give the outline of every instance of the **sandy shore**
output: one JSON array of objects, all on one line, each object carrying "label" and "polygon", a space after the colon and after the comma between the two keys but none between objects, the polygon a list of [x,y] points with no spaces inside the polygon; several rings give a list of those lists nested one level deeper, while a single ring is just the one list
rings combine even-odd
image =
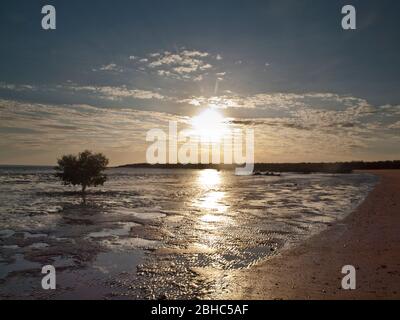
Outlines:
[{"label": "sandy shore", "polygon": [[[344,220],[331,227],[327,230],[309,239],[304,245],[284,252],[249,270],[242,270],[231,276],[231,285],[225,295],[218,298],[239,299],[392,299],[400,299],[400,171],[368,171],[380,177],[380,182],[363,203],[350,215]],[[341,288],[342,275],[341,270],[344,265],[354,265],[357,270],[357,289],[353,291],[346,291]]]}]

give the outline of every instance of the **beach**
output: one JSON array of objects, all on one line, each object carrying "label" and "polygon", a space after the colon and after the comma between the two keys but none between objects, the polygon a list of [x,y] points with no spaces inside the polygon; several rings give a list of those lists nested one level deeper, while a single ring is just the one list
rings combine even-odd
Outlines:
[{"label": "beach", "polygon": [[[250,270],[263,261],[295,247],[302,247],[304,241],[342,220],[361,204],[379,181],[374,175],[362,173],[346,174],[304,174],[284,173],[280,176],[235,176],[233,172],[212,170],[175,170],[128,168],[107,170],[108,180],[104,187],[89,190],[84,202],[80,195],[57,181],[52,168],[18,167],[0,167],[0,271],[0,298],[8,299],[204,299],[224,297],[235,283],[245,283],[231,280],[231,276]],[[52,264],[57,270],[57,290],[49,292],[41,289],[41,267]]]},{"label": "beach", "polygon": [[[282,252],[278,255],[267,259],[250,269],[237,271],[229,276],[231,285],[219,298],[230,299],[253,299],[257,300],[306,299],[330,300],[343,299],[400,299],[400,170],[386,170],[384,171],[367,171],[381,178],[379,183],[362,204],[352,213],[343,220],[337,222],[321,233],[312,237],[299,246]],[[342,289],[341,282],[344,276],[341,272],[344,265],[353,265],[356,269],[356,290],[347,291]]]}]

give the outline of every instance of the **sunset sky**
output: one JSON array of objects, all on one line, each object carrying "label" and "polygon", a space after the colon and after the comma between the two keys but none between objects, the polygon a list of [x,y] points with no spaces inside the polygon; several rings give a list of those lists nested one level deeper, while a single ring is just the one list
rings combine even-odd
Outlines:
[{"label": "sunset sky", "polygon": [[[219,1],[122,1],[63,1],[3,0],[0,15],[0,164],[54,164],[60,155],[88,149],[105,153],[113,165],[145,161],[147,130],[167,127],[169,120],[177,120],[183,127],[190,126],[191,119],[207,108],[217,109],[231,127],[255,129],[257,162],[339,161],[346,160],[387,160],[400,159],[400,1],[237,1],[233,0]],[[357,8],[357,31],[344,31],[341,26],[341,6],[350,3]],[[55,5],[57,12],[57,31],[41,30],[41,7],[46,4]]]}]

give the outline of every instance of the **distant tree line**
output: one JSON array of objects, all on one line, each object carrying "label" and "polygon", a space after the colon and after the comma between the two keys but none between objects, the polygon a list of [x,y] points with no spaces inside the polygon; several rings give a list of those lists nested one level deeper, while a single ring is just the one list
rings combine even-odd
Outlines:
[{"label": "distant tree line", "polygon": [[[319,172],[324,173],[350,173],[356,170],[371,170],[394,169],[400,169],[400,160],[395,161],[389,161],[367,162],[362,161],[350,162],[322,163],[256,163],[254,170],[256,172],[285,172],[308,173],[315,173]],[[120,167],[125,168],[148,168],[171,169],[205,169],[228,170],[235,170],[239,165],[224,165],[202,164],[190,164],[186,165],[178,164],[160,164],[156,165],[144,164],[131,164]]]},{"label": "distant tree line", "polygon": [[274,164],[255,164],[255,171],[289,172],[314,173],[312,172],[333,173],[350,173],[356,170],[371,170],[394,169],[400,169],[400,161],[390,161],[368,162],[359,161],[357,162],[347,162],[325,163],[296,163],[292,164],[288,163]]}]

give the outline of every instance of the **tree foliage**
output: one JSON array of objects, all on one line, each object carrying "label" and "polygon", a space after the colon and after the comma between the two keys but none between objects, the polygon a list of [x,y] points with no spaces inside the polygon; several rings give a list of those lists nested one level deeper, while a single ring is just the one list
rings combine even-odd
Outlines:
[{"label": "tree foliage", "polygon": [[77,155],[65,155],[60,159],[58,161],[58,166],[54,168],[57,171],[56,176],[62,181],[64,185],[74,185],[72,186],[80,185],[82,188],[82,192],[85,193],[87,187],[103,185],[107,179],[106,175],[102,173],[107,167],[109,161],[102,153],[94,154],[90,151],[87,150]]}]

